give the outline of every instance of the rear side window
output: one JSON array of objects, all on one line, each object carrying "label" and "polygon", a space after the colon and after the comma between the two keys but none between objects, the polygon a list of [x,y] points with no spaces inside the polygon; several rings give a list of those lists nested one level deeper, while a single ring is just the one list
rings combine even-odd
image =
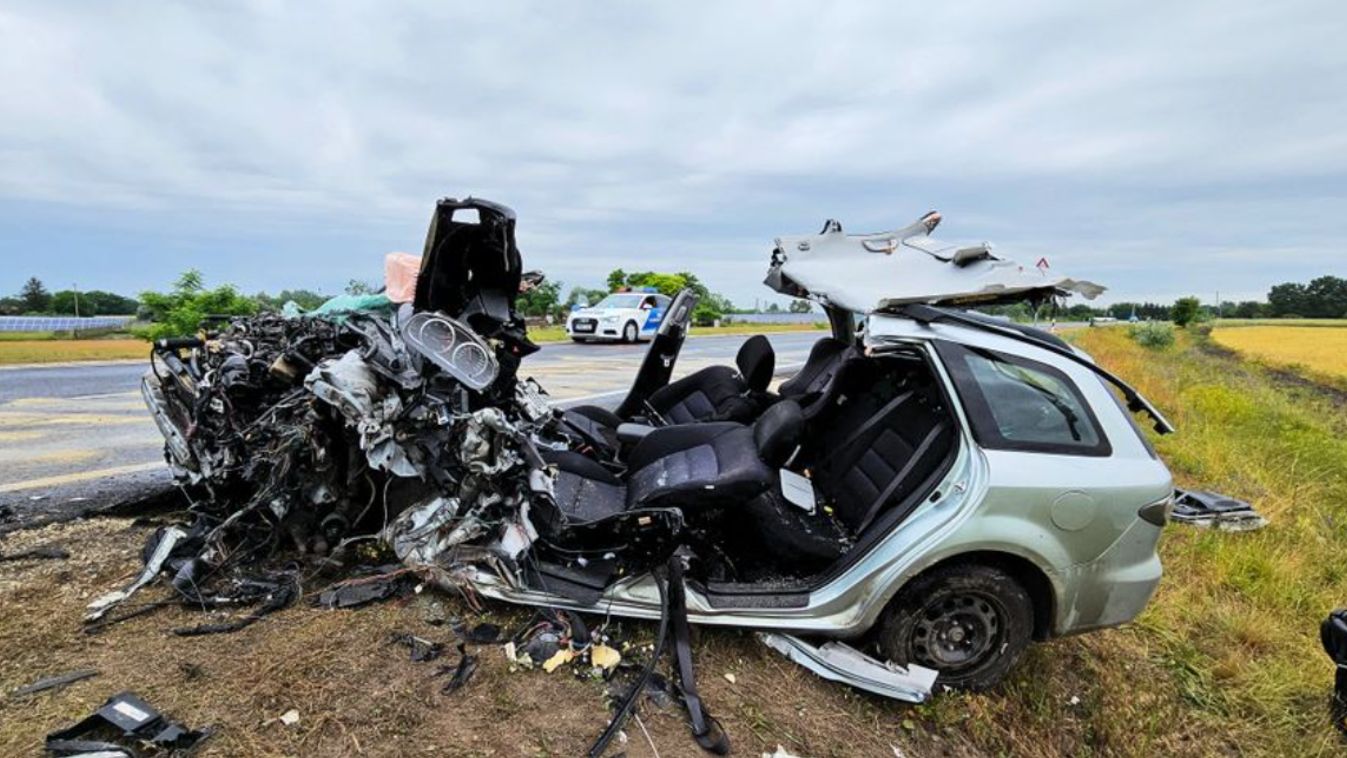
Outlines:
[{"label": "rear side window", "polygon": [[1095,417],[1076,386],[1066,374],[1049,365],[1004,353],[941,341],[937,346],[952,375],[979,444],[986,448],[1090,456],[1109,456],[1111,448]]}]

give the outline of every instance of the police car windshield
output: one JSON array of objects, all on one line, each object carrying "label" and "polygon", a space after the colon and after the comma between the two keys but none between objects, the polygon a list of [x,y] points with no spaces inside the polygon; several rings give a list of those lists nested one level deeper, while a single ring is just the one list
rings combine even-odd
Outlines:
[{"label": "police car windshield", "polygon": [[611,294],[599,302],[596,307],[600,308],[631,309],[638,308],[643,300],[646,296],[637,294]]}]

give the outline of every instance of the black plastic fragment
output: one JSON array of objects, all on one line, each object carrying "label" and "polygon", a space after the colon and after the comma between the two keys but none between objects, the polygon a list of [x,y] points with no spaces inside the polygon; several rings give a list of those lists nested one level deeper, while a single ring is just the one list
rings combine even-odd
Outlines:
[{"label": "black plastic fragment", "polygon": [[1347,608],[1340,608],[1331,612],[1321,624],[1320,629],[1321,642],[1325,651],[1336,665],[1335,686],[1331,709],[1332,722],[1343,736],[1347,738]]},{"label": "black plastic fragment", "polygon": [[96,676],[101,672],[95,669],[80,669],[69,672],[40,679],[28,685],[18,688],[11,693],[11,697],[19,697],[38,693],[66,686],[72,683]]},{"label": "black plastic fragment", "polygon": [[0,562],[27,560],[64,560],[70,558],[70,553],[59,546],[42,546],[15,553],[0,555]]},{"label": "black plastic fragment", "polygon": [[200,625],[191,627],[173,629],[173,634],[180,636],[196,636],[221,633],[231,633],[245,628],[271,614],[287,607],[296,601],[301,593],[300,583],[292,575],[280,581],[269,583],[272,588],[261,605],[247,615],[227,622]]},{"label": "black plastic fragment", "polygon": [[211,729],[193,730],[167,718],[134,693],[122,692],[112,697],[90,716],[67,728],[47,734],[46,749],[55,756],[69,756],[92,752],[121,752],[129,757],[139,755],[138,749],[147,744],[157,750],[183,753],[192,750],[213,733]]},{"label": "black plastic fragment", "polygon": [[414,662],[424,662],[436,659],[443,653],[444,647],[443,643],[434,642],[416,636],[410,633],[403,632],[390,635],[388,645],[398,644],[407,647],[410,652],[410,660]]},{"label": "black plastic fragment", "polygon": [[455,630],[466,642],[477,644],[493,644],[500,640],[502,630],[498,625],[486,622],[478,624],[470,629]]},{"label": "black plastic fragment", "polygon": [[479,660],[477,656],[467,653],[465,643],[460,643],[457,647],[460,657],[458,663],[453,666],[446,665],[437,670],[433,676],[440,676],[452,671],[452,676],[441,689],[441,694],[452,694],[464,686],[471,678],[478,668]]},{"label": "black plastic fragment", "polygon": [[329,609],[342,608],[354,608],[405,594],[410,591],[411,586],[405,573],[395,566],[380,566],[367,569],[372,572],[379,572],[372,575],[337,583],[321,591],[314,602],[316,606]]}]

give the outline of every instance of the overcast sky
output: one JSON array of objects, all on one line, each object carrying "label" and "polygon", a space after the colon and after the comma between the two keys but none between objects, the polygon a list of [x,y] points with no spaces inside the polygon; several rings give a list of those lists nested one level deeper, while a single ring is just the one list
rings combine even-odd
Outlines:
[{"label": "overcast sky", "polygon": [[742,305],[771,295],[760,283],[774,235],[815,231],[830,216],[854,232],[898,228],[933,208],[945,214],[941,237],[992,242],[1003,252],[1111,287],[1104,299],[1262,298],[1271,283],[1347,271],[1347,2],[1328,2],[706,3],[633,4],[395,3],[73,3],[8,1],[0,14],[0,293],[14,292],[32,274],[57,290],[71,285],[127,292],[163,287],[187,267],[250,292],[300,286],[335,293],[350,278],[378,280],[385,251],[419,251],[435,198],[476,194],[515,207],[526,264],[568,285],[598,285],[611,268],[693,271]]}]

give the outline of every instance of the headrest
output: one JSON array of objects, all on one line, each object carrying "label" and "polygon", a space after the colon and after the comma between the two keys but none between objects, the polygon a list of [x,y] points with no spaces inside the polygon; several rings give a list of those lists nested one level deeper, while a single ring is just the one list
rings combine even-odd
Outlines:
[{"label": "headrest", "polygon": [[736,356],[736,363],[740,373],[750,390],[757,392],[765,391],[770,383],[775,371],[775,355],[769,339],[762,335],[755,335],[744,342]]},{"label": "headrest", "polygon": [[769,407],[758,419],[753,426],[754,440],[760,459],[770,466],[778,467],[784,465],[794,452],[799,443],[803,429],[803,415],[800,407],[794,400],[782,400]]}]

